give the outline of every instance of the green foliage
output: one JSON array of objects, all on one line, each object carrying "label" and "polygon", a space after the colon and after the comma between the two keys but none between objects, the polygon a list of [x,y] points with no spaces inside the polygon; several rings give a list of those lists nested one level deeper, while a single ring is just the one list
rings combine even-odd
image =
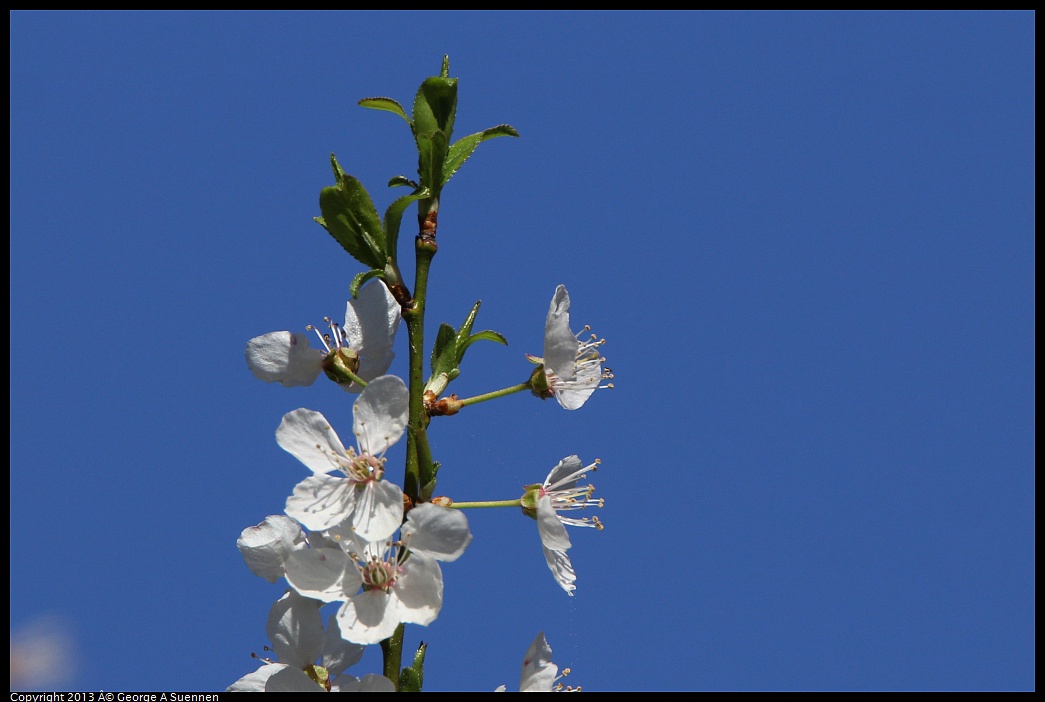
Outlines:
[{"label": "green foliage", "polygon": [[365,187],[354,177],[346,174],[332,153],[331,160],[336,182],[334,186],[323,188],[320,195],[320,209],[323,216],[315,218],[348,253],[369,268],[383,269],[387,258],[384,231],[376,209]]},{"label": "green foliage", "polygon": [[484,340],[491,341],[507,345],[505,337],[499,333],[491,330],[485,330],[475,333],[471,332],[481,301],[477,301],[458,331],[446,323],[441,324],[435,340],[431,361],[432,376],[425,387],[438,395],[444,391],[446,386],[460,374],[460,365],[468,348],[477,341]]},{"label": "green foliage", "polygon": [[401,104],[391,98],[379,97],[362,99],[359,104],[366,108],[390,112],[399,116],[409,125],[418,149],[420,183],[416,183],[404,176],[396,176],[388,182],[389,187],[410,186],[416,191],[425,186],[429,193],[426,197],[437,201],[443,187],[483,141],[500,136],[519,136],[518,131],[505,123],[465,137],[450,144],[456,117],[458,90],[458,78],[449,78],[449,58],[444,56],[439,76],[428,77],[421,85],[416,93],[410,119]]}]

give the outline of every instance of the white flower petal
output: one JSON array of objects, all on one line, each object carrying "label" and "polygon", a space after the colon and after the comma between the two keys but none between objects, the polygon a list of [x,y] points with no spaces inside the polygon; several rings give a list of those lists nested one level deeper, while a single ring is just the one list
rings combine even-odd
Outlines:
[{"label": "white flower petal", "polygon": [[325,640],[322,657],[321,665],[327,669],[331,675],[339,675],[345,670],[360,661],[365,651],[365,646],[346,641],[342,638],[340,630],[337,624],[336,613],[329,618],[325,634]]},{"label": "white flower petal", "polygon": [[530,646],[524,658],[520,682],[520,692],[551,692],[558,672],[558,667],[550,661],[552,652],[542,631]]},{"label": "white flower petal", "polygon": [[270,515],[260,525],[244,529],[237,541],[237,545],[249,569],[255,574],[273,583],[283,576],[285,559],[304,538],[301,528],[294,520],[282,515]]},{"label": "white flower petal", "polygon": [[402,622],[426,625],[435,620],[441,608],[443,597],[443,580],[438,562],[414,552],[403,566],[394,589],[399,601],[399,615]]},{"label": "white flower petal", "polygon": [[572,545],[565,527],[555,511],[550,497],[544,495],[538,499],[536,508],[539,534],[543,545],[547,548],[562,551],[569,549]]},{"label": "white flower petal", "polygon": [[461,511],[443,507],[430,503],[424,503],[409,511],[407,523],[402,527],[402,535],[412,552],[421,553],[441,561],[452,562],[462,555],[472,539],[466,517]]},{"label": "white flower petal", "polygon": [[380,455],[401,438],[408,422],[409,406],[409,394],[404,382],[396,376],[387,375],[376,378],[369,383],[354,404],[354,430],[360,450],[373,456]]},{"label": "white flower petal", "polygon": [[302,408],[286,414],[276,432],[277,443],[285,450],[293,455],[314,472],[318,474],[327,473],[338,468],[339,462],[347,460],[344,447],[337,434],[322,414],[318,412]]},{"label": "white flower petal", "polygon": [[312,548],[296,551],[288,558],[286,566],[286,580],[302,596],[328,602],[343,600],[347,595],[356,591],[362,582],[357,570],[341,549],[327,548]]},{"label": "white flower petal", "polygon": [[396,332],[401,319],[400,307],[383,282],[374,279],[359,291],[358,299],[348,301],[344,328],[349,346],[359,354],[361,361],[359,372],[360,377],[366,382],[386,372],[394,356],[392,349]]},{"label": "white flower petal", "polygon": [[572,380],[574,376],[574,366],[579,346],[579,342],[569,326],[569,317],[570,299],[565,286],[559,285],[556,290],[547,315],[544,342],[544,362],[546,371],[550,371],[563,380]]},{"label": "white flower petal", "polygon": [[371,644],[378,643],[392,635],[401,621],[398,615],[398,603],[395,597],[381,590],[370,590],[351,597],[342,606],[336,616],[343,639],[360,644]]},{"label": "white flower petal", "polygon": [[351,525],[358,537],[371,542],[382,541],[391,536],[402,524],[404,508],[403,501],[403,494],[399,487],[388,481],[368,481],[363,491],[352,490],[356,497],[356,503],[354,512],[350,519]]},{"label": "white flower petal", "polygon": [[287,499],[285,509],[286,513],[306,526],[309,530],[320,531],[331,528],[352,517],[356,510],[359,494],[355,488],[356,484],[346,478],[323,475],[312,475],[296,485],[292,495]]},{"label": "white flower petal", "polygon": [[348,685],[340,685],[340,691],[377,692],[395,692],[395,686],[390,679],[382,675],[374,674],[367,674],[362,680],[353,682]]},{"label": "white flower petal", "polygon": [[547,490],[554,490],[569,489],[573,487],[584,472],[585,468],[578,455],[571,455],[561,460],[550,472],[542,486]]},{"label": "white flower petal", "polygon": [[294,334],[288,331],[278,331],[250,339],[246,348],[246,358],[248,366],[256,377],[267,382],[278,382],[287,387],[312,385],[322,368],[323,352],[310,346],[305,334]]},{"label": "white flower petal", "polygon": [[269,677],[265,686],[265,692],[325,692],[325,690],[302,670],[294,667],[287,666]]},{"label": "white flower petal", "polygon": [[225,692],[264,692],[267,680],[276,673],[288,667],[283,664],[276,663],[263,665],[255,671],[247,675],[242,677],[227,688]]},{"label": "white flower petal", "polygon": [[300,670],[306,666],[314,663],[323,650],[324,634],[322,619],[319,611],[320,601],[306,598],[291,590],[275,603],[271,609],[266,624],[266,632],[279,661]]},{"label": "white flower petal", "polygon": [[576,576],[569,558],[567,554],[563,551],[557,551],[544,547],[543,550],[546,562],[554,577],[557,583],[571,596],[576,588],[574,584],[576,580]]}]

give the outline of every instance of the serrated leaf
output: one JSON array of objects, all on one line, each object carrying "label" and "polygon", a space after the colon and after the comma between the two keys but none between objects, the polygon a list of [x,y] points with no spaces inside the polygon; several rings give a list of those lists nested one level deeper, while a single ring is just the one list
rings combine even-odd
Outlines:
[{"label": "serrated leaf", "polygon": [[358,297],[358,293],[362,285],[371,279],[378,277],[384,278],[384,271],[379,269],[371,270],[359,273],[354,277],[350,284],[350,293],[352,298],[355,299]]},{"label": "serrated leaf", "polygon": [[458,79],[441,76],[434,76],[426,79],[420,87],[415,97],[413,109],[413,129],[415,136],[430,135],[437,131],[442,131],[449,138],[452,133],[456,112]]},{"label": "serrated leaf", "polygon": [[442,184],[445,185],[475,150],[479,144],[486,140],[502,136],[508,136],[519,137],[519,132],[509,125],[502,124],[462,138],[449,147],[448,155],[443,169]]},{"label": "serrated leaf", "polygon": [[485,340],[496,342],[507,346],[508,343],[505,337],[499,333],[491,330],[485,330],[471,335],[460,345],[459,352],[463,359],[464,350],[476,341]]},{"label": "serrated leaf", "polygon": [[453,367],[452,363],[456,358],[456,351],[452,348],[457,336],[457,332],[450,324],[442,323],[439,328],[433,348],[431,360],[431,367],[433,376],[443,373],[448,373]]},{"label": "serrated leaf", "polygon": [[408,186],[415,190],[419,187],[417,183],[403,175],[398,175],[390,179],[388,183],[388,187],[393,188],[395,187]]},{"label": "serrated leaf", "polygon": [[387,253],[394,258],[397,251],[397,242],[403,214],[407,207],[418,200],[428,196],[429,192],[425,189],[414,193],[400,197],[387,208],[384,220],[384,228]]},{"label": "serrated leaf", "polygon": [[428,189],[432,196],[437,196],[441,185],[441,180],[448,149],[446,135],[441,131],[436,131],[431,134],[418,135],[417,140],[419,155],[419,175],[421,180],[420,185]]},{"label": "serrated leaf", "polygon": [[385,239],[382,225],[372,201],[364,186],[354,177],[346,174],[332,153],[331,162],[337,185],[321,189],[320,206],[322,216],[316,219],[352,256],[370,268],[382,268],[385,264]]},{"label": "serrated leaf", "polygon": [[359,105],[366,108],[383,111],[388,111],[401,117],[412,127],[412,123],[401,104],[393,99],[385,97],[374,97],[372,98],[365,98],[359,101]]}]

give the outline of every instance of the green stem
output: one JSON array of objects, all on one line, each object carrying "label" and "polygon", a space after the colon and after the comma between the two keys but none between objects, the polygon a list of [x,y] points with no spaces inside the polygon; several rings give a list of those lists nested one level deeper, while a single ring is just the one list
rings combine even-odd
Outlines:
[{"label": "green stem", "polygon": [[401,655],[404,635],[405,625],[401,623],[396,629],[392,636],[381,642],[384,661],[383,674],[392,681],[398,691],[399,686],[401,663]]},{"label": "green stem", "polygon": [[512,394],[530,389],[532,385],[529,382],[521,384],[463,399],[455,401],[462,406],[466,406],[506,396]]},{"label": "green stem", "polygon": [[516,499],[514,500],[488,501],[462,502],[454,502],[448,506],[454,509],[492,508],[509,507],[521,507],[522,499]]}]

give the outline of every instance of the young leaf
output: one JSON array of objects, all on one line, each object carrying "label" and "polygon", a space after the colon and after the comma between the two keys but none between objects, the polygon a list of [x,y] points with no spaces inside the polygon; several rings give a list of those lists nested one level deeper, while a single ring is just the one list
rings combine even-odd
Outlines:
[{"label": "young leaf", "polygon": [[428,190],[424,189],[397,199],[387,208],[384,220],[384,229],[387,254],[395,260],[397,249],[397,241],[402,217],[406,208],[413,202],[428,196]]},{"label": "young leaf", "polygon": [[442,131],[448,139],[452,133],[456,112],[458,79],[433,76],[424,81],[417,92],[413,108],[413,128],[415,137],[425,134],[429,135],[437,131]]},{"label": "young leaf", "polygon": [[502,136],[519,137],[519,132],[509,125],[502,124],[462,138],[450,146],[448,155],[443,170],[442,182],[444,186],[475,150],[479,144],[486,140]]},{"label": "young leaf", "polygon": [[355,299],[358,297],[358,293],[363,284],[369,280],[376,277],[384,278],[384,271],[377,269],[371,270],[359,273],[354,277],[350,284],[350,293],[352,298]]},{"label": "young leaf", "polygon": [[390,179],[388,183],[388,187],[392,188],[394,187],[409,186],[413,189],[418,189],[419,187],[417,183],[403,175],[398,175]]},{"label": "young leaf", "polygon": [[508,346],[508,343],[504,336],[497,332],[490,330],[485,330],[467,337],[459,347],[460,358],[463,359],[464,351],[473,343],[480,340],[488,340]]},{"label": "young leaf", "polygon": [[408,125],[413,126],[403,107],[399,103],[393,99],[385,97],[376,97],[372,98],[367,98],[360,100],[358,104],[366,108],[390,112],[400,116],[406,121]]},{"label": "young leaf", "polygon": [[417,141],[419,156],[419,174],[421,182],[421,186],[427,188],[430,192],[430,197],[437,196],[442,184],[441,180],[448,149],[446,135],[439,130],[431,134],[417,134]]},{"label": "young leaf", "polygon": [[384,231],[372,201],[364,186],[354,177],[346,174],[332,154],[331,160],[337,185],[321,189],[320,200],[321,217],[315,218],[352,256],[370,268],[383,268],[386,259]]},{"label": "young leaf", "polygon": [[456,359],[456,350],[454,346],[457,334],[456,330],[450,324],[442,323],[439,328],[433,348],[431,360],[431,367],[433,376],[443,373],[447,373],[452,370]]}]

